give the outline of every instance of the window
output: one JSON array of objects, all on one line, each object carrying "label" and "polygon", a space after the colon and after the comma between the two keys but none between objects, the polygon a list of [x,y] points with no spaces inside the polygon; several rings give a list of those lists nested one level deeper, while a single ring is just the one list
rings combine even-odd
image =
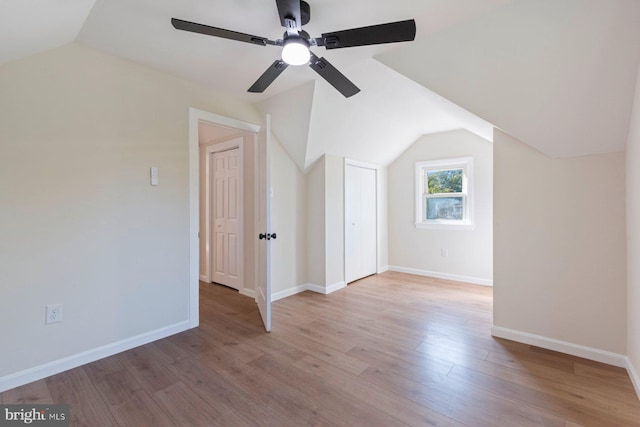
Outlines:
[{"label": "window", "polygon": [[467,229],[473,229],[473,210],[472,173],[473,159],[470,157],[421,162],[416,163],[416,228]]}]

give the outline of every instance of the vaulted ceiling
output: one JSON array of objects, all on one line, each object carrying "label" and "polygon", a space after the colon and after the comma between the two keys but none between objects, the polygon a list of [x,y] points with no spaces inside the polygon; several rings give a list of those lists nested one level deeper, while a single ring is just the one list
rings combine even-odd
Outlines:
[{"label": "vaulted ceiling", "polygon": [[276,39],[283,37],[274,0],[0,0],[0,64],[75,41],[200,83],[254,104],[259,110],[273,114],[274,131],[302,171],[325,152],[379,164],[388,164],[422,134],[463,127],[488,139],[494,125],[551,156],[570,156],[624,150],[637,71],[640,58],[640,0],[402,0],[391,2],[372,2],[364,0],[311,0],[311,22],[304,28],[314,37],[324,32],[411,18],[415,18],[418,30],[415,42],[327,51],[317,47],[315,53],[328,59],[363,90],[347,100],[307,67],[289,67],[263,95],[250,94],[245,91],[279,55],[279,48],[258,46],[173,30],[169,21],[174,17]]}]

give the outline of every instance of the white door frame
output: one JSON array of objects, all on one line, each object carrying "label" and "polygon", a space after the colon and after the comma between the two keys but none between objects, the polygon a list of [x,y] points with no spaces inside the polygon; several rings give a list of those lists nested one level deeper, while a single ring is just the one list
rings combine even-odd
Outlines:
[{"label": "white door frame", "polygon": [[343,181],[343,239],[344,267],[343,276],[346,284],[347,283],[346,271],[347,260],[346,251],[347,220],[346,215],[346,172],[347,166],[354,166],[373,170],[375,171],[376,187],[376,263],[376,273],[382,273],[381,260],[380,242],[381,232],[380,228],[381,224],[380,218],[381,200],[381,195],[380,170],[381,166],[377,165],[345,158],[344,160]]},{"label": "white door frame", "polygon": [[250,132],[255,134],[259,132],[261,126],[193,108],[189,108],[189,315],[189,326],[193,328],[199,326],[199,207],[199,183],[200,179],[199,162],[199,149],[198,126],[201,121],[212,124]]},{"label": "white door frame", "polygon": [[[212,238],[211,219],[211,190],[212,192],[211,181],[213,168],[211,163],[213,154],[231,150],[238,149],[238,165],[240,181],[238,198],[240,203],[239,216],[239,222],[241,226],[238,232],[239,237],[238,246],[238,250],[240,254],[239,260],[244,260],[244,229],[245,225],[244,220],[244,183],[245,179],[244,174],[244,136],[237,136],[228,138],[220,142],[210,144],[205,147],[205,203],[204,234],[201,230],[200,239],[206,238],[205,251],[205,276],[207,282],[212,282],[212,272],[213,264],[212,257],[213,253],[212,248],[213,243]],[[244,286],[244,263],[242,267],[238,272],[238,289],[241,294],[245,293]]]}]

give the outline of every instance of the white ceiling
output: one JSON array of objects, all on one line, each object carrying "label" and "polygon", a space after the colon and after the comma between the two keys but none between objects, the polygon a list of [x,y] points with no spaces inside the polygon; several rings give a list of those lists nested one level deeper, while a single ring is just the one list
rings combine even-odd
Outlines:
[{"label": "white ceiling", "polygon": [[[491,122],[517,138],[553,157],[567,157],[624,150],[626,142],[640,55],[640,2],[636,0],[522,0],[513,2],[468,22],[415,42],[412,46],[381,54],[377,58],[392,68]],[[420,52],[420,59],[416,61],[416,52]]]},{"label": "white ceiling", "polygon": [[0,65],[8,62],[72,42],[77,36],[96,0],[0,0],[0,54]]},{"label": "white ceiling", "polygon": [[636,0],[399,0],[391,2],[372,2],[364,0],[311,0],[311,21],[305,28],[313,37],[331,31],[415,17],[418,30],[415,42],[328,51],[316,47],[315,53],[328,59],[363,90],[354,97],[345,99],[307,67],[289,67],[263,95],[250,94],[245,91],[279,55],[279,48],[258,46],[178,31],[169,24],[171,16],[275,39],[282,36],[274,0],[96,0],[34,0],[0,0],[0,38],[11,42],[0,44],[0,64],[74,41],[195,81],[253,104],[274,116],[274,131],[302,170],[324,152],[387,165],[421,134],[462,127],[488,138],[491,123],[551,156],[568,156],[620,150],[624,148],[640,51],[640,3]]}]

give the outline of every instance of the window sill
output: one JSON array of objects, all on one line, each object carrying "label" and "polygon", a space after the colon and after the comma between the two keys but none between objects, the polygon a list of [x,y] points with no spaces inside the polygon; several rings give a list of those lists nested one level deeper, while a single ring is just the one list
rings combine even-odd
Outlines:
[{"label": "window sill", "polygon": [[448,230],[452,230],[471,231],[475,229],[475,224],[471,223],[448,223],[444,222],[436,223],[417,222],[414,226],[418,229]]}]

